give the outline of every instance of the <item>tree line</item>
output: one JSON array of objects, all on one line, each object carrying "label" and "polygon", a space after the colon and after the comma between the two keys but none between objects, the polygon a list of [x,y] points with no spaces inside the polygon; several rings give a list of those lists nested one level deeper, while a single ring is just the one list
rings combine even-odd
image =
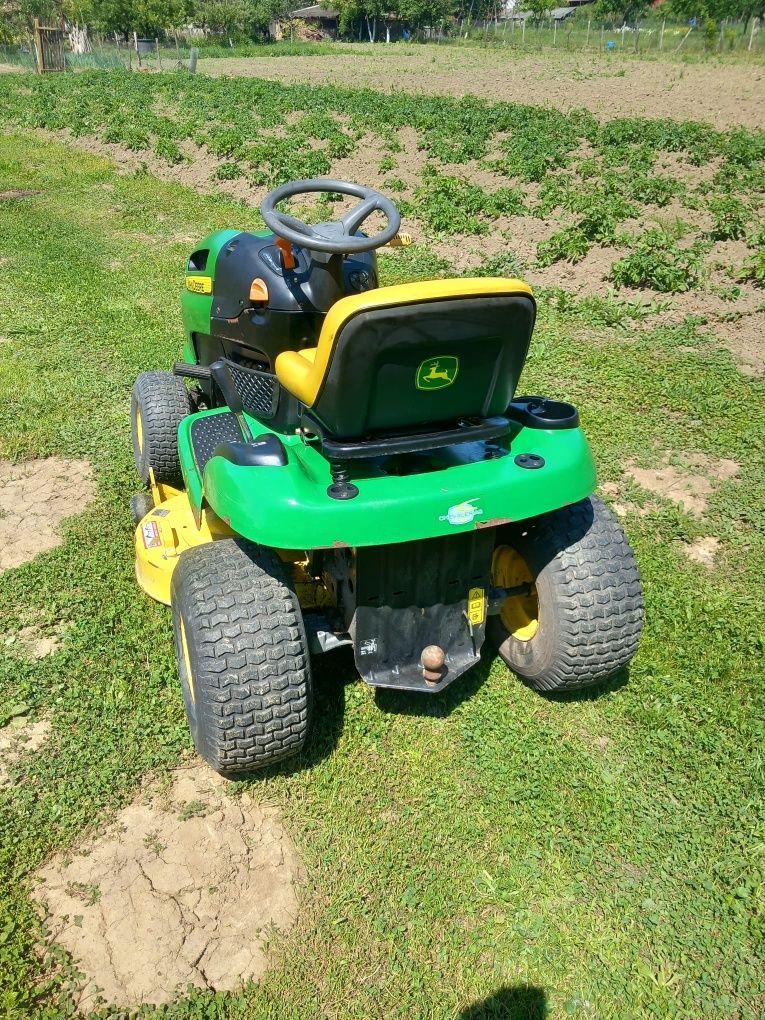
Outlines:
[{"label": "tree line", "polygon": [[[0,29],[0,41],[10,42],[26,33],[36,17],[43,23],[87,26],[91,32],[112,36],[160,36],[192,26],[227,40],[243,41],[266,38],[273,22],[289,18],[289,12],[308,0],[12,0],[4,5]],[[442,32],[456,31],[477,23],[504,17],[503,0],[325,0],[326,7],[338,12],[340,34],[356,37],[359,26],[367,26],[365,34],[372,41],[378,38],[377,25],[395,19],[413,30],[430,26]],[[754,16],[763,17],[765,0],[666,0],[656,9],[649,0],[598,0],[587,12],[593,19],[632,24],[652,11],[662,17],[685,22],[695,18],[700,22],[745,21]],[[516,0],[516,10],[531,11],[535,21],[544,19],[560,0]]]}]

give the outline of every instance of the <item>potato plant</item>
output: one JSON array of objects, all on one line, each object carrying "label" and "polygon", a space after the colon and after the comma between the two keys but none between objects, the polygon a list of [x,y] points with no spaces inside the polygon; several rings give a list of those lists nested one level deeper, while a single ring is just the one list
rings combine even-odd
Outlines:
[{"label": "potato plant", "polygon": [[[191,142],[219,161],[211,176],[223,182],[242,178],[256,188],[271,187],[290,179],[331,174],[336,160],[352,157],[375,138],[383,154],[377,161],[382,187],[414,197],[403,203],[405,214],[418,222],[425,237],[486,235],[500,217],[530,215],[555,221],[557,230],[537,248],[537,268],[582,260],[594,244],[625,249],[611,268],[613,282],[671,292],[700,286],[708,275],[704,260],[711,241],[744,239],[765,206],[765,132],[737,128],[724,133],[702,123],[623,117],[601,124],[587,111],[564,112],[519,104],[490,103],[471,96],[458,99],[320,86],[282,85],[273,81],[212,79],[174,74],[142,75],[94,71],[66,77],[0,79],[0,125],[70,131],[74,136],[93,136],[155,159],[170,167],[189,159],[181,143]],[[711,217],[712,223],[681,249],[656,219],[673,201]],[[660,158],[672,153],[687,166],[711,169],[693,189],[677,175],[656,171]],[[761,261],[756,244],[741,278],[760,283]],[[498,184],[489,186],[474,178],[474,166],[490,171]],[[402,128],[416,132],[415,152],[404,152]],[[419,169],[406,171],[413,157]]]}]

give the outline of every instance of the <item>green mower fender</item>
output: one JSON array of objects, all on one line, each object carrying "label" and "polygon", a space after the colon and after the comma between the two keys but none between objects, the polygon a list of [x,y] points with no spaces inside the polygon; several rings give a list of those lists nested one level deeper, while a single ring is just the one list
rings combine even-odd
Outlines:
[{"label": "green mower fender", "polygon": [[[194,461],[190,435],[192,423],[202,416],[221,412],[208,410],[184,419],[179,430],[179,451],[189,499],[197,514],[204,502],[239,535],[268,547],[309,549],[381,545],[450,535],[458,532],[532,518],[589,497],[596,487],[595,464],[582,428],[551,430],[524,428],[513,438],[511,450],[494,459],[464,462],[457,446],[453,464],[438,470],[408,475],[352,475],[359,492],[355,499],[335,500],[326,493],[331,480],[328,462],[314,446],[304,443],[299,436],[280,436],[287,453],[286,466],[239,466],[214,455],[207,463],[201,480]],[[260,421],[248,419],[254,435],[269,431]]]}]

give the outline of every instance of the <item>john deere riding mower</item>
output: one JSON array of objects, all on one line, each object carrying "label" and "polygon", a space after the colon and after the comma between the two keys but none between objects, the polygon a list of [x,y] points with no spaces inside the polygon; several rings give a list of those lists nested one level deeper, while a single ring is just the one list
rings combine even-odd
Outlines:
[{"label": "john deere riding mower", "polygon": [[[624,533],[607,508],[593,497],[596,469],[575,408],[562,400],[515,395],[535,322],[535,302],[529,286],[517,279],[452,279],[378,287],[375,249],[399,241],[400,216],[390,200],[367,187],[326,179],[290,183],[270,192],[260,208],[269,233],[220,230],[204,240],[189,258],[182,304],[186,336],[183,359],[172,371],[139,375],[133,391],[132,420],[135,463],[148,491],[133,499],[138,582],[149,595],[172,607],[178,665],[191,732],[200,755],[225,776],[270,764],[302,749],[312,720],[311,657],[347,645],[365,683],[435,696],[477,663],[488,636],[512,671],[541,692],[568,692],[596,684],[625,667],[638,646],[643,614],[640,578]],[[286,199],[320,192],[360,199],[339,221],[310,226],[276,207]],[[360,229],[375,212],[386,227],[370,237]]]}]

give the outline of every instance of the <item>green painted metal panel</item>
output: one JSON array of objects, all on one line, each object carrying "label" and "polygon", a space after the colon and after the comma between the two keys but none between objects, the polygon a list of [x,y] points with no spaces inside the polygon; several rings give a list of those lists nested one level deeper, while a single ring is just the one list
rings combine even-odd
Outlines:
[{"label": "green painted metal panel", "polygon": [[[339,545],[358,546],[377,545],[442,536],[504,520],[524,520],[580,500],[593,493],[596,483],[595,464],[581,428],[566,430],[521,430],[513,440],[511,454],[499,459],[457,464],[438,471],[402,476],[352,477],[360,492],[357,498],[346,501],[333,500],[325,492],[331,480],[328,463],[315,446],[304,444],[298,436],[281,436],[289,454],[287,467],[239,467],[221,458],[212,458],[205,469],[204,496],[211,507],[240,535],[271,547],[309,549]],[[199,506],[203,490],[193,464],[189,437],[192,416],[181,424],[179,436],[182,463],[192,505]],[[531,471],[515,464],[515,456],[533,452],[546,460],[543,468]],[[269,430],[253,418],[250,423],[255,435]]]},{"label": "green painted metal panel", "polygon": [[[197,362],[192,338],[195,333],[210,334],[210,323],[213,295],[193,293],[184,287],[181,297],[181,306],[185,337],[183,349],[183,361],[193,364]],[[209,253],[205,270],[192,274],[208,277],[214,282],[217,259],[221,248],[242,231],[235,230],[219,230],[209,235],[196,246],[195,251],[207,249]]]}]

